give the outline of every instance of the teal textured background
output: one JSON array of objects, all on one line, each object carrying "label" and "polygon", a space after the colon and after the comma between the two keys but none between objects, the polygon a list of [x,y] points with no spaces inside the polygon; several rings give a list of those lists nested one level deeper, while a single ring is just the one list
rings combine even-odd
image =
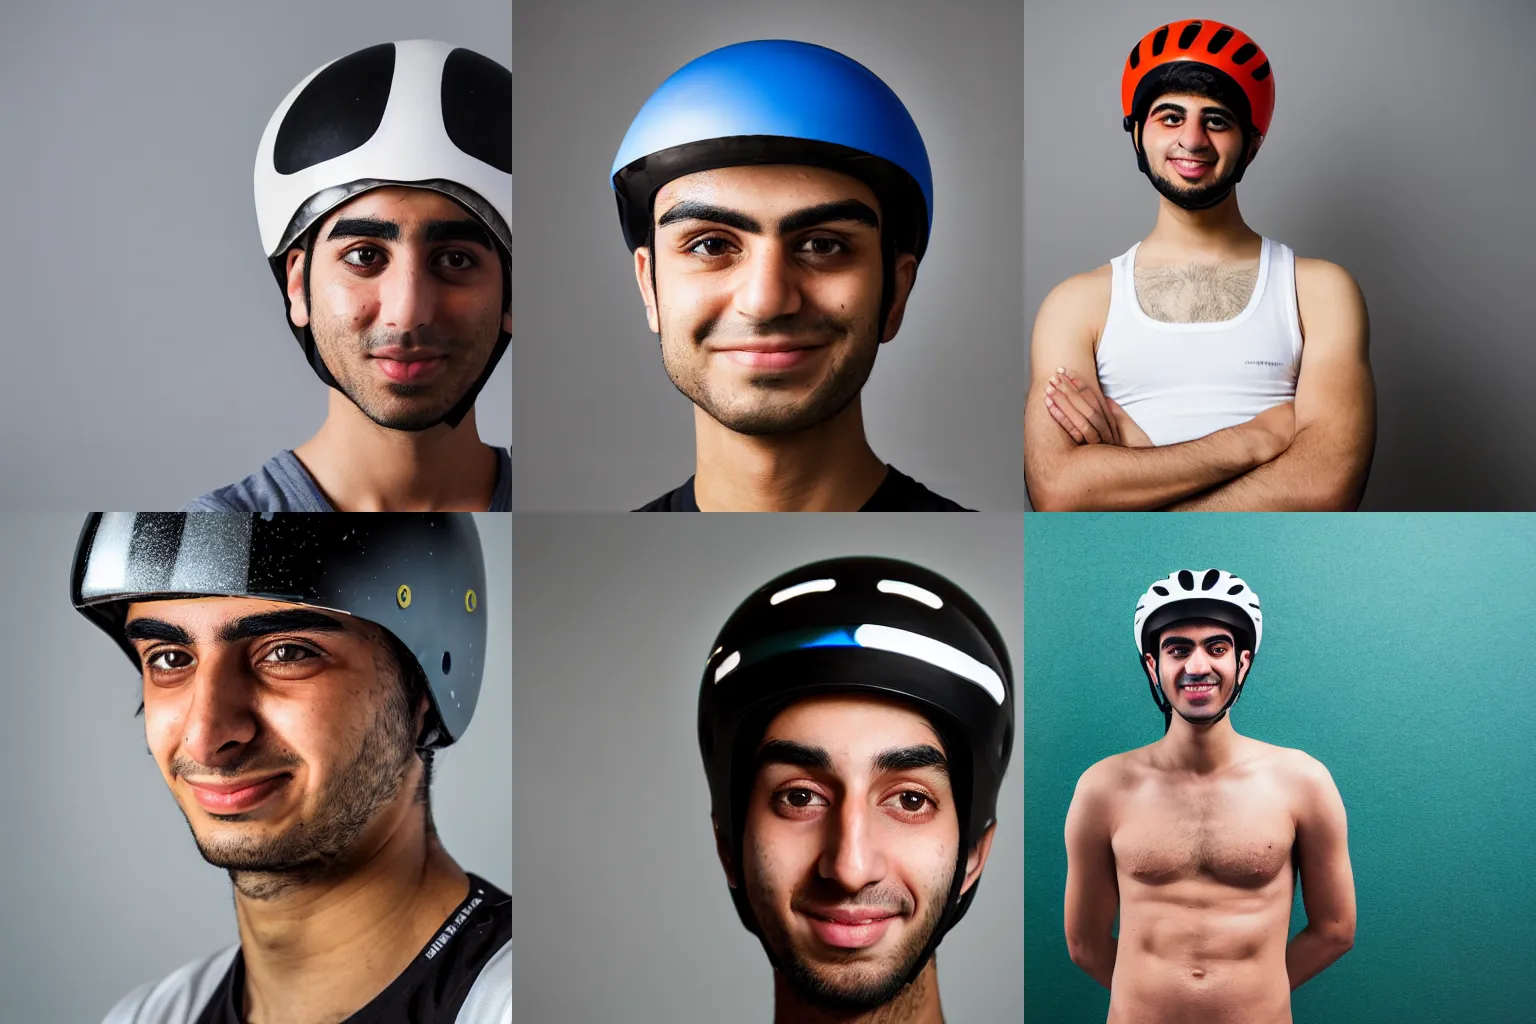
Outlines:
[{"label": "teal textured background", "polygon": [[[1492,1024],[1536,1021],[1536,760],[1536,517],[1520,515],[1027,514],[1025,516],[1025,997],[1029,1024],[1104,1021],[1109,994],[1069,961],[1063,935],[1064,819],[1078,775],[1098,758],[1157,740],[1163,725],[1137,661],[1130,623],[1137,598],[1154,579],[1179,568],[1223,567],[1245,579],[1261,597],[1266,623],[1261,650],[1232,718],[1239,733],[1307,751],[1329,767],[1346,805],[1359,912],[1355,948],[1292,995],[1297,1024]],[[1298,892],[1291,932],[1305,923]]]}]

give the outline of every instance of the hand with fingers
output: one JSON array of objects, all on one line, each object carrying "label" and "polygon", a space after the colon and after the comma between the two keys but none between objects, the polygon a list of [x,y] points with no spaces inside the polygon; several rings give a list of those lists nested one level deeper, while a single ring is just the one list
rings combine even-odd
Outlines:
[{"label": "hand with fingers", "polygon": [[1148,437],[1118,403],[1088,386],[1083,379],[1059,366],[1046,385],[1044,402],[1053,419],[1079,444],[1110,444],[1125,447],[1151,447],[1152,443]]}]

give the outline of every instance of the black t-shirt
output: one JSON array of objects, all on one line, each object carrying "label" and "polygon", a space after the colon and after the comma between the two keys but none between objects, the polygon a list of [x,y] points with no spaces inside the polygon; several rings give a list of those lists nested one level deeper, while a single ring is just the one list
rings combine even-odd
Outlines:
[{"label": "black t-shirt", "polygon": [[[359,1011],[345,1019],[346,1024],[453,1024],[468,994],[487,962],[512,938],[511,896],[471,873],[469,894],[437,931],[433,939],[389,986]],[[238,951],[212,999],[196,1019],[197,1024],[243,1024],[244,967],[242,954]]]},{"label": "black t-shirt", "polygon": [[[921,512],[946,511],[970,511],[957,503],[937,494],[892,466],[888,466],[888,473],[876,491],[858,511],[898,511]],[[698,511],[694,491],[694,478],[690,477],[684,484],[635,511]]]}]

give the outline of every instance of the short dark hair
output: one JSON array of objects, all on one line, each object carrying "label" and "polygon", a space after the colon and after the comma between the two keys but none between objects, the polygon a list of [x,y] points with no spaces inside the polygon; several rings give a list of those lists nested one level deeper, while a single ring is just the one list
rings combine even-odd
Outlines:
[{"label": "short dark hair", "polygon": [[1246,134],[1251,130],[1252,118],[1251,105],[1241,87],[1223,72],[1191,60],[1179,60],[1163,66],[1156,80],[1155,88],[1149,89],[1141,99],[1141,109],[1135,111],[1137,122],[1143,125],[1158,97],[1164,95],[1182,93],[1198,95],[1222,104],[1233,111]]}]

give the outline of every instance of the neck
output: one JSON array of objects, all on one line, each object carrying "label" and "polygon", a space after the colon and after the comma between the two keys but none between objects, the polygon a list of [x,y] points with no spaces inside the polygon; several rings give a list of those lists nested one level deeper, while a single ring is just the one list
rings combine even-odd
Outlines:
[{"label": "neck", "polygon": [[903,988],[891,1001],[871,1010],[859,1012],[830,1012],[808,1005],[799,998],[781,972],[775,971],[774,978],[775,1005],[774,1024],[945,1024],[938,989],[936,958],[930,957],[929,962],[915,980]]},{"label": "neck", "polygon": [[1205,210],[1186,210],[1164,197],[1160,197],[1157,221],[1145,244],[1170,252],[1188,252],[1194,254],[1233,254],[1251,247],[1261,237],[1246,224],[1238,207],[1236,190],[1220,203]]},{"label": "neck", "polygon": [[412,962],[468,892],[468,878],[425,827],[421,806],[408,803],[395,817],[390,832],[333,874],[295,886],[269,899],[252,899],[236,889],[235,904],[245,970],[245,1019],[252,1024],[277,1021],[342,1020],[367,1004]]},{"label": "neck", "polygon": [[1174,712],[1168,731],[1159,743],[1162,752],[1174,767],[1199,773],[1207,773],[1223,769],[1235,761],[1242,738],[1232,726],[1230,711],[1213,725],[1193,725]]},{"label": "neck", "polygon": [[317,434],[294,451],[336,511],[485,511],[494,495],[498,460],[494,450],[480,442],[472,409],[455,429],[442,424],[422,431],[410,432],[383,428],[366,417],[345,395],[331,388],[327,418]]},{"label": "neck", "polygon": [[793,434],[745,435],[726,428],[702,410],[695,407],[696,445],[695,499],[701,511],[856,511],[875,493],[888,471],[867,443],[862,424],[860,403],[857,397],[842,412],[817,426]]}]

